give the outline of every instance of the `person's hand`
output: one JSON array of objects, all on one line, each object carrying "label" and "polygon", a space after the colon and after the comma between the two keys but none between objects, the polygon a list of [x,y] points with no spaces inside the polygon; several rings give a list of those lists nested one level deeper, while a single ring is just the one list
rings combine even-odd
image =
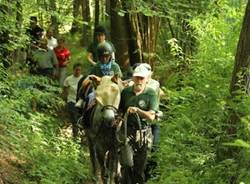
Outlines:
[{"label": "person's hand", "polygon": [[128,113],[137,113],[139,110],[139,108],[137,107],[129,107],[127,110]]},{"label": "person's hand", "polygon": [[64,63],[65,66],[69,64],[71,62],[68,60],[67,59]]}]

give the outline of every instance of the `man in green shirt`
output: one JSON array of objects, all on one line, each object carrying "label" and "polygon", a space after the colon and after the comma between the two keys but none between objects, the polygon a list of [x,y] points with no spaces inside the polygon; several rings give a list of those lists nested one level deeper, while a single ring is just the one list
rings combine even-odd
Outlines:
[{"label": "man in green shirt", "polygon": [[128,113],[127,123],[128,127],[127,129],[128,133],[128,137],[133,137],[130,140],[130,144],[132,145],[133,151],[133,159],[134,163],[132,167],[121,168],[123,173],[128,176],[122,177],[122,180],[125,178],[127,179],[131,179],[130,181],[121,181],[125,184],[144,183],[145,179],[144,172],[146,164],[147,154],[147,150],[148,142],[144,140],[140,146],[140,141],[141,140],[137,141],[137,137],[138,131],[140,127],[137,117],[138,114],[140,121],[142,130],[147,130],[149,121],[154,121],[156,112],[158,109],[158,105],[157,96],[155,92],[152,88],[147,87],[148,78],[150,73],[144,66],[136,68],[133,74],[133,82],[134,82],[133,86],[128,87],[123,90],[121,95],[120,110],[124,113]]},{"label": "man in green shirt", "polygon": [[58,61],[53,51],[48,49],[47,46],[47,41],[43,39],[38,42],[38,47],[33,53],[33,58],[37,65],[36,72],[37,74],[47,76],[53,78],[55,78],[58,70]]}]

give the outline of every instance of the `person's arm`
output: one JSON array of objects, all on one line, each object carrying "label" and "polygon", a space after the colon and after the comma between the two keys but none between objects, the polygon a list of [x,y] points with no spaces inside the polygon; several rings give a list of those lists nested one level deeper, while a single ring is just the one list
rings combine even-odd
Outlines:
[{"label": "person's arm", "polygon": [[54,52],[55,51],[50,50],[49,51],[51,54],[51,61],[54,68],[54,74],[52,74],[56,77],[59,71],[59,66],[57,58]]},{"label": "person's arm", "polygon": [[127,111],[129,113],[138,113],[138,115],[142,118],[144,118],[152,121],[153,120],[155,119],[155,114],[156,114],[154,110],[145,111],[137,107],[129,107]]},{"label": "person's arm", "polygon": [[129,107],[128,110],[129,113],[138,113],[138,115],[142,118],[144,118],[152,121],[153,120],[156,118],[156,113],[158,110],[158,105],[157,96],[155,92],[153,91],[151,91],[150,95],[148,97],[150,101],[149,100],[149,105],[148,109],[150,110],[143,110],[137,107]]},{"label": "person's arm", "polygon": [[68,65],[70,63],[71,55],[69,48],[68,50],[67,48],[65,52],[66,52],[65,56],[66,54],[66,59],[64,63],[66,64],[64,65]]},{"label": "person's arm", "polygon": [[88,52],[87,55],[87,59],[92,65],[96,65],[96,63],[93,59],[93,54],[90,52]]},{"label": "person's arm", "polygon": [[62,94],[61,95],[63,100],[67,101],[67,99],[69,91],[69,87],[68,76],[64,81]]},{"label": "person's arm", "polygon": [[63,88],[62,95],[61,95],[63,100],[66,101],[67,101],[68,91],[69,91],[69,87],[64,86]]},{"label": "person's arm", "polygon": [[121,79],[123,76],[121,70],[119,66],[116,62],[113,63],[114,68],[114,72],[115,76],[117,74]]},{"label": "person's arm", "polygon": [[56,66],[58,69],[58,61],[56,56],[54,52],[55,51],[49,50],[50,53],[51,51],[51,58],[53,66]]}]

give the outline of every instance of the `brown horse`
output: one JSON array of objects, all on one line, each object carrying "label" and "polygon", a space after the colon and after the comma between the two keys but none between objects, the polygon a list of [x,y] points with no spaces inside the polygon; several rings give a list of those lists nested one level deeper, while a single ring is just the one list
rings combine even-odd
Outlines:
[{"label": "brown horse", "polygon": [[83,89],[86,89],[86,85],[91,83],[97,85],[96,89],[94,90],[96,103],[92,109],[90,113],[87,113],[88,117],[88,126],[85,130],[89,145],[90,156],[93,170],[93,174],[97,177],[97,166],[99,166],[101,173],[101,179],[104,184],[118,183],[118,150],[119,144],[116,138],[116,118],[118,106],[119,106],[121,90],[124,89],[120,79],[116,76],[111,77],[109,76],[105,76],[101,78],[94,76],[90,76],[83,83]]}]

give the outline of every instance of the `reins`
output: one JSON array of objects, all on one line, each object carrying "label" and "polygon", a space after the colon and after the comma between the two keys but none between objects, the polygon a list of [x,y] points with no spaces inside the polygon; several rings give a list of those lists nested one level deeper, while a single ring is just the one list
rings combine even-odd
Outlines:
[{"label": "reins", "polygon": [[[116,129],[116,132],[115,133],[117,141],[121,144],[125,144],[124,145],[128,144],[127,133],[127,124],[128,114],[129,114],[127,111],[124,115],[124,118],[119,121],[119,123]],[[139,129],[140,138],[139,139],[139,145],[141,148],[142,144],[142,140],[143,142],[142,135],[141,121],[139,116],[138,113],[133,113],[135,114]],[[119,137],[118,133],[121,129],[122,123],[124,123],[124,134],[125,140],[122,141]]]}]

